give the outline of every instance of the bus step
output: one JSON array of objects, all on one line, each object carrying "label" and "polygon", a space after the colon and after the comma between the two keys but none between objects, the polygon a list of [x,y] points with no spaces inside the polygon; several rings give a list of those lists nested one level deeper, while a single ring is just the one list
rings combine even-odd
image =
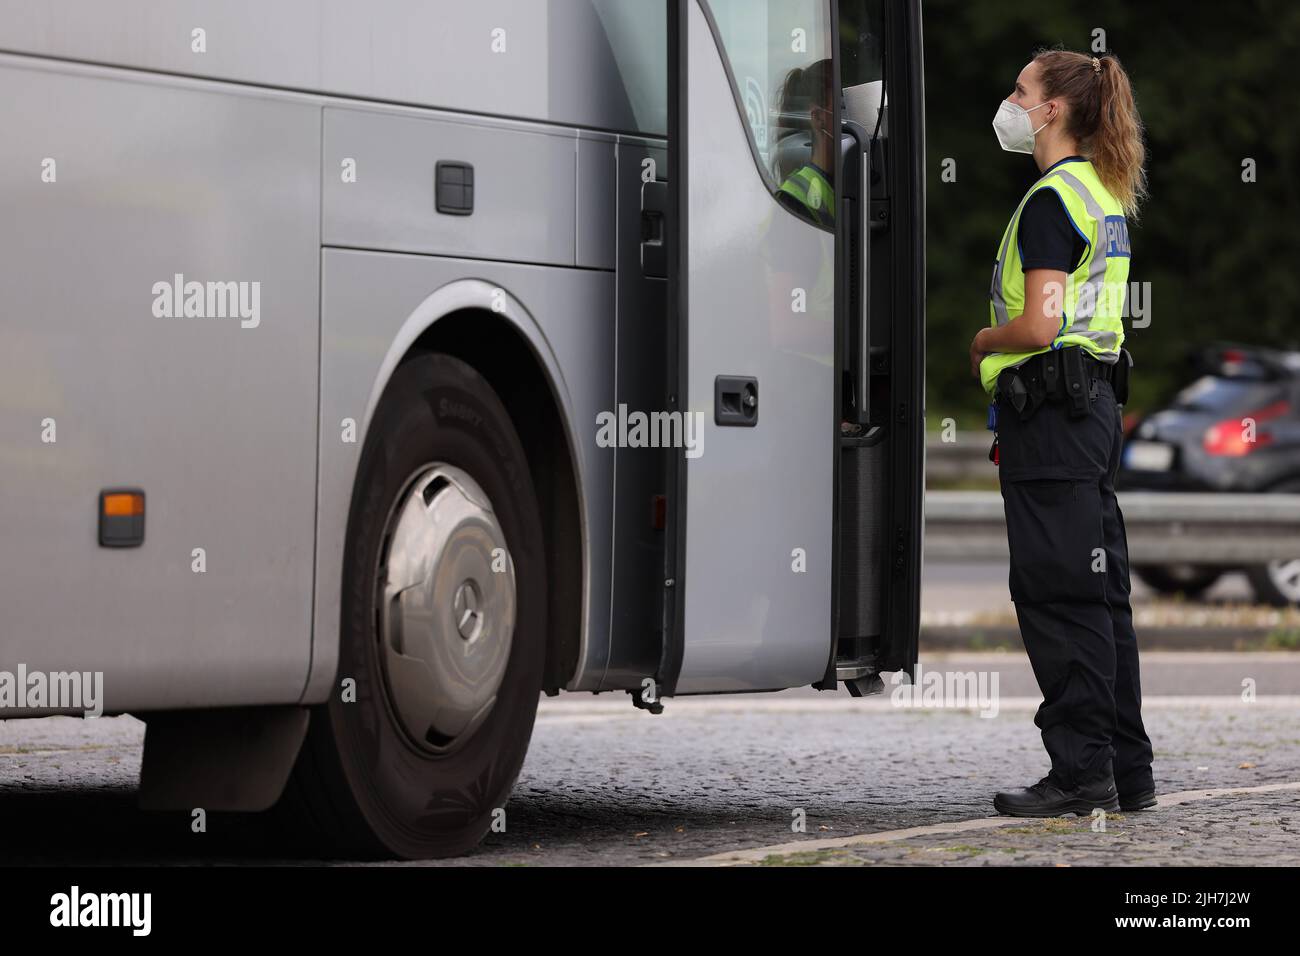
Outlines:
[{"label": "bus step", "polygon": [[852,697],[863,697],[883,693],[884,689],[883,680],[878,673],[860,666],[837,664],[837,677],[845,686]]}]

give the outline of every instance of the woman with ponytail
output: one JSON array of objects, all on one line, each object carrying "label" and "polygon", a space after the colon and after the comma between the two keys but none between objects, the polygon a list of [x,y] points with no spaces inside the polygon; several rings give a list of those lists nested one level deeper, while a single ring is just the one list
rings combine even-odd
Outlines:
[{"label": "woman with ponytail", "polygon": [[1138,651],[1132,619],[1127,542],[1114,488],[1122,444],[1121,406],[1127,397],[1129,358],[1124,342],[1123,319],[1131,253],[1128,228],[1146,194],[1141,121],[1127,74],[1115,56],[1041,50],[1019,73],[1013,93],[1000,106],[992,124],[1003,150],[1031,154],[1041,174],[1016,208],[998,246],[990,292],[990,321],[970,343],[971,370],[991,397],[989,428],[996,432],[990,458],[998,464],[1010,553],[1009,585],[1024,643],[1044,700],[1034,717],[1051,760],[1051,772],[1033,786],[996,793],[994,808],[1012,816],[1044,816],[1141,809],[1155,804],[1151,744],[1142,722]]}]

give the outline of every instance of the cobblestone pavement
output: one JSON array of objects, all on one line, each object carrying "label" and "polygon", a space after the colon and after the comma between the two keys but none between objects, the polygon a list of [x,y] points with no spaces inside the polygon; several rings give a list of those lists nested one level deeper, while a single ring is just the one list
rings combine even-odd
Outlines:
[{"label": "cobblestone pavement", "polygon": [[1060,866],[1294,866],[1300,863],[1300,782],[1225,789],[1203,788],[1162,796],[1159,808],[1144,811],[1046,819],[1014,819],[998,816],[838,838],[793,840],[779,846],[726,852],[691,861],[693,865],[818,866],[828,865],[977,866],[1055,865]]},{"label": "cobblestone pavement", "polygon": [[[993,791],[1034,782],[1048,769],[1032,713],[1038,702],[1023,655],[965,655],[947,660],[922,660],[935,669],[996,669],[1002,676],[998,716],[981,718],[976,710],[892,707],[887,695],[863,700],[812,691],[670,700],[661,717],[636,712],[623,695],[570,696],[544,701],[527,761],[508,807],[506,833],[491,834],[470,857],[421,865],[604,865],[683,862],[730,851],[993,817]],[[187,814],[141,814],[133,805],[144,725],[132,718],[52,719],[0,723],[0,817],[7,833],[0,855],[16,862],[261,862],[280,859],[281,851],[259,816],[213,814],[206,834],[191,834]],[[770,862],[1021,864],[1062,863],[1295,863],[1300,857],[1299,790],[1221,797],[1110,818],[1105,833],[1092,833],[1089,820],[1026,821],[953,835],[938,833]],[[1188,664],[1188,654],[1144,657],[1145,719],[1155,746],[1157,792],[1300,782],[1300,655],[1229,655],[1229,663]],[[1245,679],[1259,679],[1259,700],[1246,704],[1233,690]]]}]

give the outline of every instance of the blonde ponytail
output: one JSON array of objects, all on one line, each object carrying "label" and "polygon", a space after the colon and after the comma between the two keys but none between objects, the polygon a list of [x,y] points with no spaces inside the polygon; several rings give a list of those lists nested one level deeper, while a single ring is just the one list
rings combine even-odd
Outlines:
[{"label": "blonde ponytail", "polygon": [[1145,148],[1142,136],[1142,126],[1128,77],[1116,57],[1109,55],[1100,58],[1101,71],[1100,76],[1101,91],[1098,127],[1091,139],[1092,161],[1102,182],[1121,204],[1130,219],[1137,219],[1139,203],[1146,197]]},{"label": "blonde ponytail", "polygon": [[1103,184],[1120,203],[1129,219],[1137,220],[1140,204],[1147,196],[1143,128],[1128,77],[1117,57],[1108,53],[1097,57],[1061,50],[1039,52],[1034,59],[1040,66],[1040,76],[1045,98],[1061,98],[1069,104],[1066,131],[1075,138],[1096,169]]}]

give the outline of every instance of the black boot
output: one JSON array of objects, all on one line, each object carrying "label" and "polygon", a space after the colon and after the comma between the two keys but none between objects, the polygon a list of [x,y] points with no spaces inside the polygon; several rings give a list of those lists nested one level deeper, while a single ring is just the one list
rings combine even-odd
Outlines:
[{"label": "black boot", "polygon": [[1151,769],[1148,765],[1134,770],[1126,770],[1122,773],[1115,774],[1115,781],[1120,803],[1121,810],[1134,811],[1156,806],[1155,784]]},{"label": "black boot", "polygon": [[1154,787],[1135,793],[1125,792],[1119,796],[1119,806],[1122,811],[1133,811],[1145,809],[1156,805],[1157,801]]},{"label": "black boot", "polygon": [[1000,814],[1024,817],[1053,817],[1072,812],[1085,817],[1098,807],[1113,813],[1121,809],[1113,777],[1107,776],[1096,781],[1071,787],[1064,787],[1053,774],[1049,775],[1030,787],[1016,790],[997,792],[993,804]]}]

